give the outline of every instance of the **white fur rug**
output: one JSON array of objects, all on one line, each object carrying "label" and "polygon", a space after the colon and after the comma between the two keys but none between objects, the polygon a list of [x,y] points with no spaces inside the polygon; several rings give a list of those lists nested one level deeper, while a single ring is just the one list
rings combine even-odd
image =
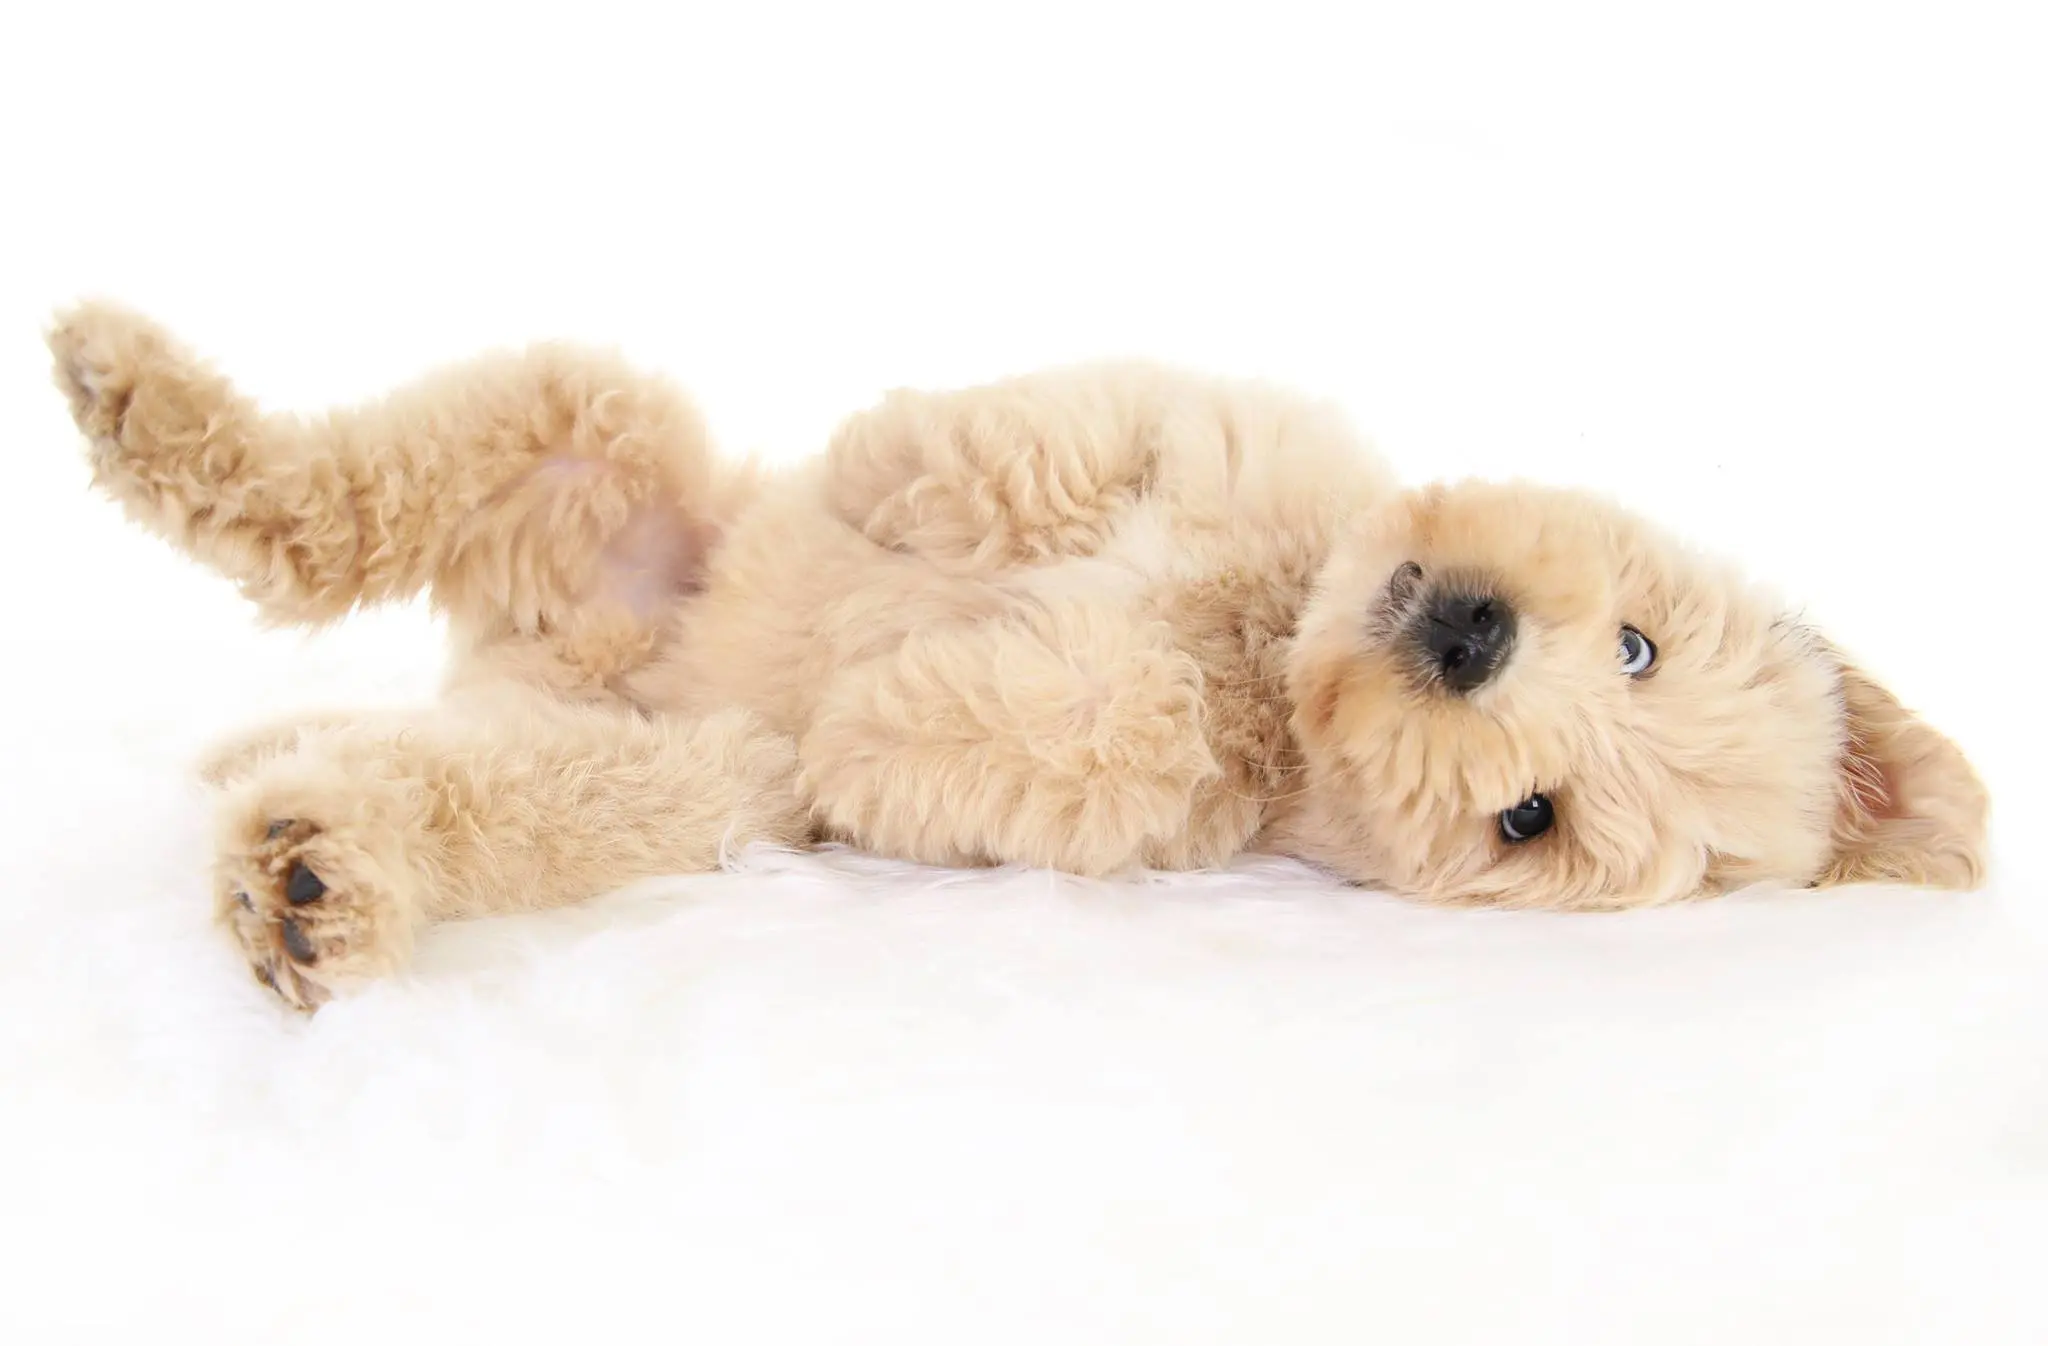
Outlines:
[{"label": "white fur rug", "polygon": [[[1341,1346],[2037,1346],[2048,1341],[2048,899],[2040,879],[2039,577],[2044,198],[2038,183],[2047,95],[2027,14],[1717,5],[1710,23],[1641,6],[1169,6],[733,6],[300,6],[14,5],[0,47],[9,245],[0,275],[0,576],[0,1346],[619,1342]],[[186,760],[212,733],[279,704],[420,696],[436,651],[411,613],[312,640],[254,633],[234,598],[92,500],[35,331],[56,303],[103,292],[160,316],[279,408],[367,397],[437,361],[536,336],[614,342],[700,392],[726,445],[801,452],[886,386],[976,379],[1066,359],[1137,353],[1341,393],[1412,478],[1513,472],[1609,490],[1783,585],[1986,767],[2008,853],[1991,892],[1778,894],[1614,919],[1445,913],[1327,887],[1279,866],[1124,888],[912,872],[841,858],[749,857],[740,873],[655,884],[572,913],[442,931],[409,978],[299,1021],[262,994],[204,920],[205,820]]]},{"label": "white fur rug", "polygon": [[405,612],[314,640],[253,634],[231,596],[105,520],[88,534],[103,553],[19,614],[66,653],[61,667],[29,667],[7,733],[6,883],[0,891],[0,1192],[16,1241],[0,1311],[8,1341],[132,1340],[167,1323],[207,1341],[598,1340],[607,1332],[699,1341],[1829,1343],[2038,1341],[2048,969],[2016,888],[1963,898],[1904,892],[1768,894],[1625,918],[1443,913],[1332,887],[1285,866],[1096,888],[1035,875],[927,873],[850,857],[748,856],[737,873],[654,883],[575,912],[443,929],[411,976],[301,1021],[263,995],[204,919],[204,812],[184,761],[216,729],[273,702],[415,696],[429,684],[435,647]]}]

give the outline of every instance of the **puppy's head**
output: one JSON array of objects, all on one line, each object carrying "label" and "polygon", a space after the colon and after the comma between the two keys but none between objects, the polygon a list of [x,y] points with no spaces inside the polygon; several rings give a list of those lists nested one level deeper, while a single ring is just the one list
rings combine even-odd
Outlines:
[{"label": "puppy's head", "polygon": [[1476,483],[1419,490],[1368,516],[1335,553],[1299,626],[1287,677],[1309,782],[1283,827],[1291,847],[1356,879],[1439,901],[1570,908],[1638,906],[1769,881],[1804,885],[1886,879],[1967,888],[1980,878],[1988,799],[1965,757],[1824,641],[1725,569],[1693,556],[1606,503],[1565,491]]}]

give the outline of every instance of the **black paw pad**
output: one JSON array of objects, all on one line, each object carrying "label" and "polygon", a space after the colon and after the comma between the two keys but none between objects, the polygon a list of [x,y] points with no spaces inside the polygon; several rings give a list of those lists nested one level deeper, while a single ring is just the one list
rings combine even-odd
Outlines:
[{"label": "black paw pad", "polygon": [[292,905],[300,906],[319,900],[327,890],[325,883],[311,870],[303,864],[295,863],[291,869],[284,894]]},{"label": "black paw pad", "polygon": [[280,934],[286,950],[292,959],[302,964],[315,962],[317,954],[309,938],[294,919],[287,917],[280,922]]}]

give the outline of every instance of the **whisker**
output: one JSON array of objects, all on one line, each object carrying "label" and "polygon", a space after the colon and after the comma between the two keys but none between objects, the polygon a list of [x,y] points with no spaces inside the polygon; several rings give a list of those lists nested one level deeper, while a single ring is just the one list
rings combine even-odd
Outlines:
[{"label": "whisker", "polygon": [[1220,687],[1230,687],[1269,683],[1282,680],[1287,676],[1284,672],[1275,672],[1270,674],[1254,675],[1242,678],[1233,678],[1211,677],[1206,680],[1210,685]]},{"label": "whisker", "polygon": [[1292,762],[1268,761],[1263,762],[1240,753],[1236,755],[1237,759],[1257,771],[1265,773],[1295,772],[1309,769],[1309,763],[1305,761]]},{"label": "whisker", "polygon": [[1276,803],[1299,797],[1311,792],[1317,787],[1313,783],[1299,789],[1284,793],[1267,796],[1247,795],[1225,786],[1225,791],[1241,801],[1262,805]]},{"label": "whisker", "polygon": [[1291,705],[1293,699],[1283,694],[1269,693],[1248,693],[1236,692],[1231,689],[1211,688],[1236,705]]}]

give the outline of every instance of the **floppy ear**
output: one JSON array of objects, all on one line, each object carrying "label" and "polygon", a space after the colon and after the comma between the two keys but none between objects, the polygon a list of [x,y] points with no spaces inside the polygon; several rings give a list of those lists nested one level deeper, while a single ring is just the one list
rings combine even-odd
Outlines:
[{"label": "floppy ear", "polygon": [[1960,750],[1863,673],[1843,662],[1841,691],[1846,713],[1846,739],[1841,763],[1839,801],[1833,831],[1833,857],[1819,885],[1865,882],[1899,882],[1955,889],[1972,889],[1983,879],[1989,799],[1986,789]]}]

